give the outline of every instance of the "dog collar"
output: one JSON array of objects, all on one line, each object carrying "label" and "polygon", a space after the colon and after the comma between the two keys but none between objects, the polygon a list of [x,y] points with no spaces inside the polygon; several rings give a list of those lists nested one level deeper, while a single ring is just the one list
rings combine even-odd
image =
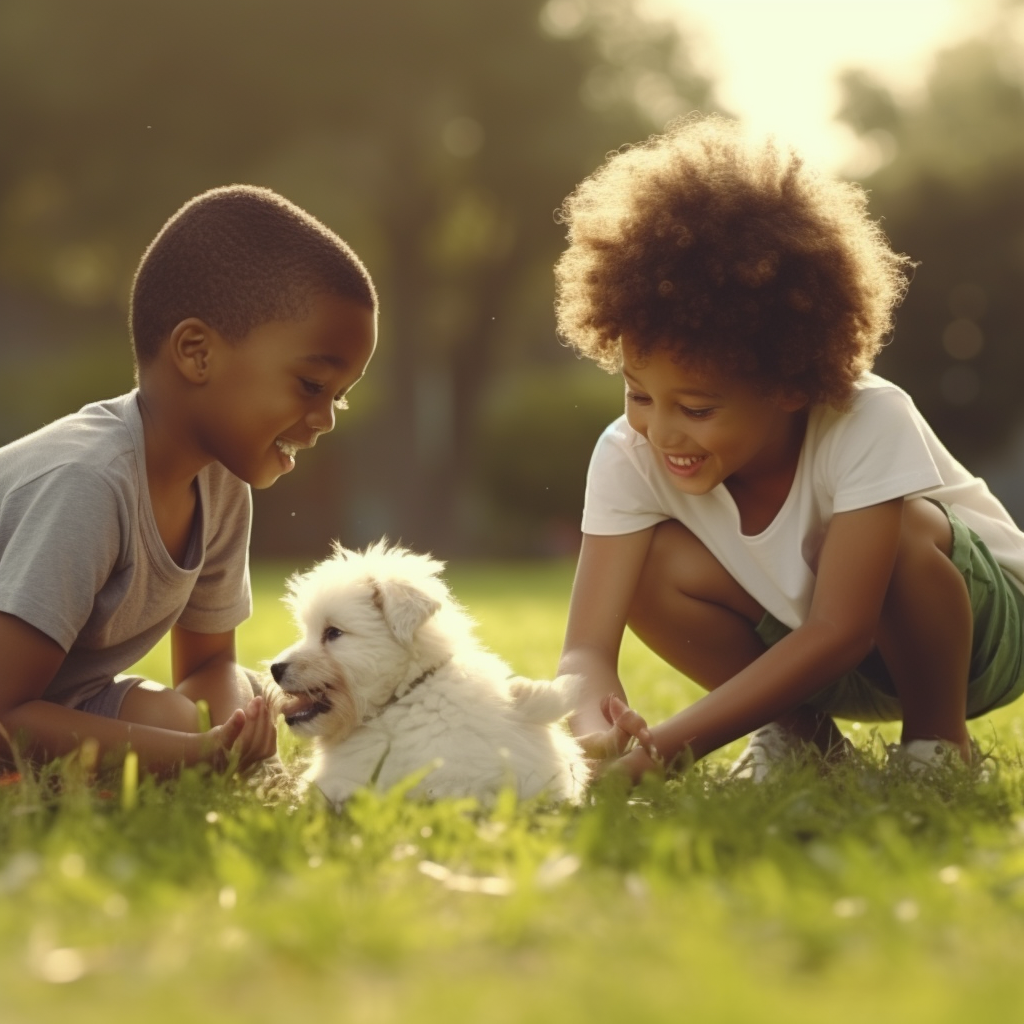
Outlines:
[{"label": "dog collar", "polygon": [[379,707],[372,712],[364,715],[362,722],[363,726],[382,714],[386,708],[399,702],[452,660],[452,656],[450,655],[441,662],[425,671],[419,676],[410,682],[401,694],[396,692]]}]

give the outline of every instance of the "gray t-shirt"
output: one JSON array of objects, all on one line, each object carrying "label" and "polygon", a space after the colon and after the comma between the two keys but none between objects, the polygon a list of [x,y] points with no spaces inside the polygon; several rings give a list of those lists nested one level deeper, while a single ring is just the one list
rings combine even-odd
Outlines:
[{"label": "gray t-shirt", "polygon": [[226,632],[238,626],[251,612],[248,554],[251,508],[250,488],[217,462],[205,467],[197,477],[198,497],[195,520],[183,566],[174,563],[158,533],[147,482],[143,426],[136,392],[90,405],[0,449],[0,611],[14,615],[48,635],[68,653],[43,698],[76,707],[145,655],[176,622],[188,630],[204,633]]}]

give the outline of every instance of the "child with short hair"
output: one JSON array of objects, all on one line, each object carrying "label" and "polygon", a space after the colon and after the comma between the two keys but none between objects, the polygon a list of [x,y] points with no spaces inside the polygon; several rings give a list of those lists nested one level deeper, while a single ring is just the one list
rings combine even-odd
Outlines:
[{"label": "child with short hair", "polygon": [[[223,768],[231,750],[242,769],[276,752],[276,727],[254,677],[235,663],[234,629],[251,614],[248,557],[252,487],[266,488],[295,466],[296,454],[332,428],[349,389],[362,377],[376,344],[377,297],[370,276],[348,245],[314,218],[269,189],[230,185],[193,198],[169,219],[145,252],[134,279],[130,318],[138,387],[127,395],[92,404],[0,449],[0,725],[35,761],[69,753],[88,737],[98,741],[100,755],[135,750],[144,768],[161,775],[201,761]],[[170,631],[173,689],[121,675]],[[208,703],[213,729],[201,734],[196,701]]]},{"label": "child with short hair", "polygon": [[[903,721],[899,760],[917,768],[973,756],[965,721],[1014,700],[1023,691],[1024,536],[984,483],[951,457],[903,390],[868,371],[888,334],[912,264],[891,250],[859,187],[819,177],[772,142],[751,144],[732,123],[714,117],[687,119],[646,143],[613,154],[561,207],[570,242],[556,267],[558,330],[574,349],[624,378],[626,411],[599,438],[588,473],[581,548],[559,672],[581,675],[584,686],[573,728],[596,756],[613,756],[640,740],[618,763],[634,777],[687,752],[695,759],[756,729],[733,773],[761,779],[796,750],[841,755],[846,744],[831,717]],[[647,646],[710,692],[654,729],[628,708],[616,666],[626,623]]]}]

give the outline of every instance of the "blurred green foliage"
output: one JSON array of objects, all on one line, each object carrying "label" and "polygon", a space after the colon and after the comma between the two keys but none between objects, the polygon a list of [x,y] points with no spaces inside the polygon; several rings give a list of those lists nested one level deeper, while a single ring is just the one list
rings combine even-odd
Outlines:
[{"label": "blurred green foliage", "polygon": [[489,503],[483,511],[495,545],[509,551],[525,525],[548,553],[573,553],[578,540],[578,525],[590,453],[603,428],[622,412],[622,384],[600,372],[579,372],[577,365],[555,366],[544,374],[530,373],[507,377],[496,390],[482,421],[474,461],[474,475]]},{"label": "blurred green foliage", "polygon": [[[443,553],[494,546],[480,511],[491,502],[472,474],[492,392],[507,375],[585,372],[554,340],[551,267],[563,242],[551,212],[610,147],[646,136],[674,115],[709,105],[709,84],[693,71],[677,28],[642,18],[635,0],[441,0],[427,5],[416,0],[184,0],[167,5],[124,0],[7,0],[0,8],[0,183],[0,334],[9,371],[0,384],[0,442],[131,383],[123,320],[132,270],[147,241],[182,202],[206,188],[238,180],[271,186],[312,211],[351,242],[375,276],[382,297],[381,348],[367,380],[352,397],[353,412],[294,476],[258,499],[256,550],[267,554],[322,553],[332,534],[354,544],[386,532]],[[536,515],[508,537],[514,547],[530,546]],[[565,457],[585,464],[590,440]],[[548,449],[524,454],[545,461]],[[570,497],[576,517],[582,493]]]},{"label": "blurred green foliage", "polygon": [[[236,180],[271,186],[310,210],[354,244],[374,275],[382,297],[381,348],[336,435],[304,456],[294,474],[257,498],[254,551],[264,555],[317,558],[334,535],[355,546],[383,534],[445,555],[558,551],[575,543],[585,469],[593,441],[618,404],[616,383],[564,350],[554,337],[552,266],[564,241],[551,213],[610,148],[643,138],[677,114],[715,107],[711,84],[695,71],[679,26],[647,19],[641,0],[376,0],[183,0],[172,5],[122,0],[4,0],[0,16],[0,444],[90,401],[132,386],[124,318],[133,267],[149,240],[178,205],[207,188]],[[954,453],[981,471],[1019,435],[1024,313],[1024,56],[1018,4],[1008,2],[996,31],[938,55],[925,93],[903,98],[859,71],[846,74],[842,117],[862,136],[869,159],[861,173],[893,244],[921,263],[879,371],[908,388]]]},{"label": "blurred green foliage", "polygon": [[1024,189],[1024,6],[1008,2],[993,32],[938,54],[925,90],[918,96],[899,100],[883,84],[858,71],[844,76],[845,99],[840,116],[859,133],[873,152],[876,169],[864,177],[874,215],[880,216],[894,247],[919,261],[907,299],[899,312],[893,343],[882,355],[877,370],[910,390],[919,406],[951,450],[976,470],[1010,441],[1024,419]]}]

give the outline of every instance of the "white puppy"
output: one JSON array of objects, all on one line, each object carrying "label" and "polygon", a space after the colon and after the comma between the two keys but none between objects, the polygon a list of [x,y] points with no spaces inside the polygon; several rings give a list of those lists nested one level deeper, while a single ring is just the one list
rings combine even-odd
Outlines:
[{"label": "white puppy", "polygon": [[503,660],[483,649],[473,634],[474,624],[438,576],[444,566],[435,560],[380,542],[359,553],[335,546],[332,557],[289,581],[288,602],[304,638],[280,654],[270,669],[285,696],[278,707],[296,735],[315,738],[315,757],[306,775],[338,806],[359,788],[374,783],[386,789],[420,769],[431,768],[412,793],[425,797],[474,796],[486,802],[508,784],[524,799],[543,793],[555,799],[578,802],[590,776],[581,749],[561,722],[573,707],[569,676],[545,683],[513,676]]}]

